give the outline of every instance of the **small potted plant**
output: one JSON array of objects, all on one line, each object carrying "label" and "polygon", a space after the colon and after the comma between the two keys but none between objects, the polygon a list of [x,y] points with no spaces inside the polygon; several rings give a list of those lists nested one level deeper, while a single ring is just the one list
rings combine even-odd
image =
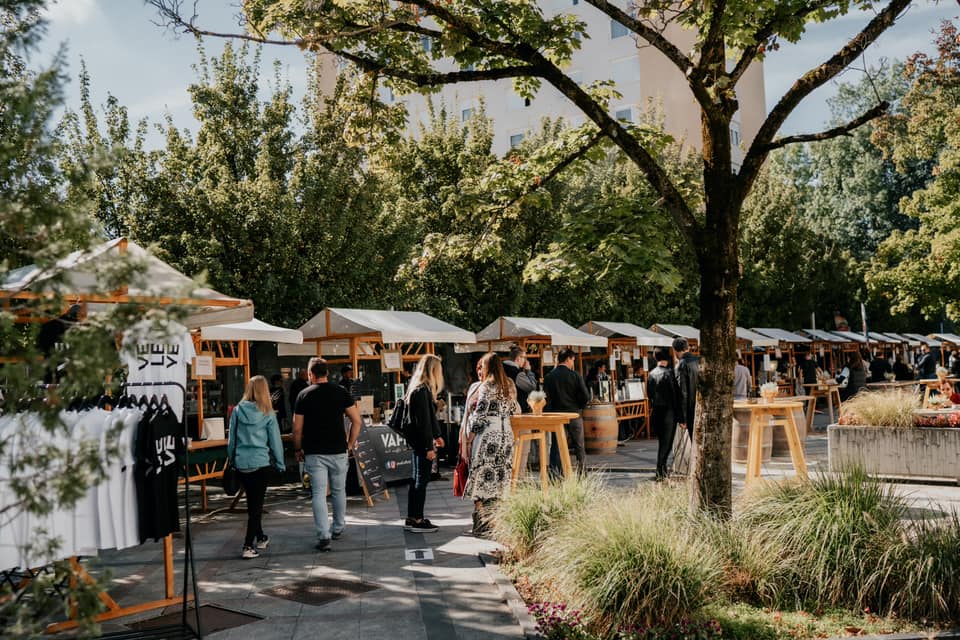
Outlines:
[{"label": "small potted plant", "polygon": [[763,401],[767,403],[772,402],[778,393],[778,386],[776,382],[768,382],[761,385],[759,389],[760,395]]},{"label": "small potted plant", "polygon": [[530,392],[527,398],[528,403],[530,406],[533,414],[538,415],[542,414],[543,409],[546,403],[546,395],[543,391],[535,390]]}]

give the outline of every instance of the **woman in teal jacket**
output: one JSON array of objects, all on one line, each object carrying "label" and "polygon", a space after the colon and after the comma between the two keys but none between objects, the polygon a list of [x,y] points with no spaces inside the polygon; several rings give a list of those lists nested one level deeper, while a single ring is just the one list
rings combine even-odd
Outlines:
[{"label": "woman in teal jacket", "polygon": [[262,376],[255,376],[248,381],[242,401],[235,407],[230,419],[228,443],[228,451],[233,459],[232,463],[239,472],[240,480],[246,495],[248,516],[246,534],[241,558],[247,559],[259,557],[258,549],[266,549],[270,540],[264,533],[262,527],[262,513],[267,484],[268,470],[272,466],[281,472],[285,470],[281,437],[278,423],[274,413],[267,380]]}]

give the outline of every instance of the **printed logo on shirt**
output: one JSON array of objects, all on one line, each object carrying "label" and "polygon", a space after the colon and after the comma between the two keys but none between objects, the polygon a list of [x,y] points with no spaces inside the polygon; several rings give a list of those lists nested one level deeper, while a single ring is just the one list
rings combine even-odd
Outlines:
[{"label": "printed logo on shirt", "polygon": [[141,343],[136,345],[137,353],[138,369],[142,370],[148,367],[156,367],[169,368],[175,366],[179,363],[180,345],[176,344],[152,343]]}]

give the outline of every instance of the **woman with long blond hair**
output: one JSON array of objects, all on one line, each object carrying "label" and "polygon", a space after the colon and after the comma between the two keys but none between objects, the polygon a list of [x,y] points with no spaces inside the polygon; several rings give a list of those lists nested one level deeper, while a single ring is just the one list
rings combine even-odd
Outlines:
[{"label": "woman with long blond hair", "polygon": [[485,511],[509,486],[511,479],[514,436],[511,423],[511,416],[520,412],[513,383],[505,373],[500,356],[491,352],[481,358],[481,369],[484,374],[478,393],[476,406],[468,421],[467,452],[470,462],[470,470],[465,492],[475,503],[473,534],[484,536],[489,527]]},{"label": "woman with long blond hair", "polygon": [[278,422],[272,407],[271,396],[266,378],[258,375],[248,381],[242,401],[233,410],[230,420],[228,442],[228,452],[231,462],[239,472],[240,481],[246,495],[248,519],[244,544],[242,550],[242,558],[249,559],[259,557],[258,549],[265,549],[270,543],[262,528],[262,513],[270,466],[281,472],[285,471],[282,443]]},{"label": "woman with long blond hair", "polygon": [[407,440],[413,451],[412,480],[408,495],[407,516],[404,527],[409,531],[425,533],[438,531],[437,527],[424,517],[424,509],[427,485],[430,480],[433,462],[437,456],[437,450],[444,445],[436,412],[437,397],[444,385],[441,358],[431,354],[424,354],[418,362],[410,381],[405,397],[406,410],[410,418],[410,425],[407,432]]}]

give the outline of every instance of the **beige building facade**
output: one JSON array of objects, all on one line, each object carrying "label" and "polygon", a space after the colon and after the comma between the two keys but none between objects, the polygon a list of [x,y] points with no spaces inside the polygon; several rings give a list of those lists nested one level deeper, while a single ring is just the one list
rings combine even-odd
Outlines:
[{"label": "beige building facade", "polygon": [[[665,129],[687,147],[699,149],[701,145],[700,112],[681,72],[656,49],[636,39],[626,28],[581,0],[540,0],[544,14],[572,13],[587,24],[586,35],[566,72],[571,78],[585,86],[599,80],[613,80],[622,97],[609,103],[610,113],[619,119],[637,122],[643,110],[654,104],[662,113]],[[539,129],[544,118],[563,118],[575,126],[584,123],[585,117],[568,99],[545,82],[533,100],[526,100],[515,94],[510,80],[500,80],[444,86],[440,93],[430,96],[435,105],[444,104],[447,112],[464,121],[482,107],[494,126],[494,153],[503,155],[530,133]],[[737,87],[740,108],[731,127],[731,134],[735,147],[733,161],[739,166],[744,151],[759,129],[766,112],[762,63],[755,63],[745,73]],[[386,103],[405,102],[409,113],[408,130],[417,136],[420,124],[428,119],[427,99],[419,95],[395,96],[385,87],[380,95]],[[684,52],[692,49],[695,33],[670,24],[664,34]],[[454,68],[452,63],[440,66],[446,70]],[[429,48],[429,39],[423,38],[422,45]]]}]

